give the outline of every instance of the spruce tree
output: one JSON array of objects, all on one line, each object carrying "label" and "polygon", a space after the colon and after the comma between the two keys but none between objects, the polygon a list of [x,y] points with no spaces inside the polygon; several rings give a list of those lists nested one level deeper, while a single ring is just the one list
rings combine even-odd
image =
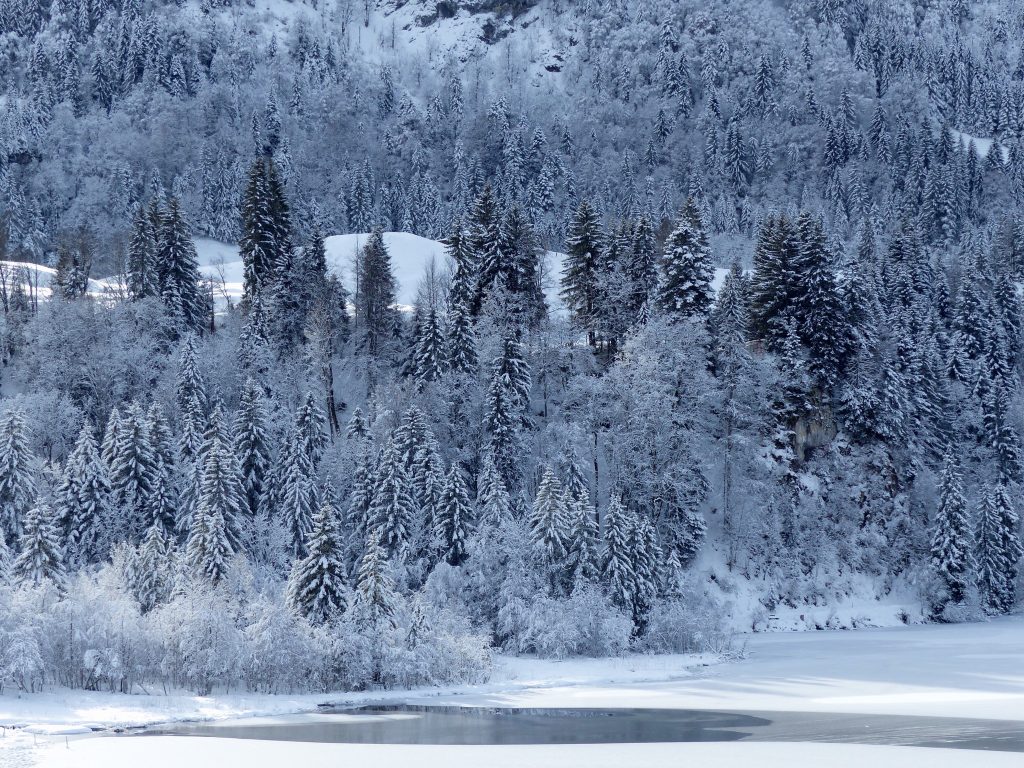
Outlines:
[{"label": "spruce tree", "polygon": [[481,470],[477,482],[477,496],[476,503],[481,523],[497,527],[509,519],[512,511],[511,501],[503,479],[491,455],[487,453],[484,457]]},{"label": "spruce tree", "polygon": [[230,559],[238,549],[242,539],[241,524],[244,514],[240,479],[231,449],[218,436],[206,452],[201,472],[197,505],[192,517],[186,552],[187,563],[198,574],[212,582],[218,582],[226,575]]},{"label": "spruce tree", "polygon": [[851,334],[845,313],[845,308],[836,283],[831,257],[826,244],[821,220],[804,212],[797,220],[797,235],[799,247],[795,268],[800,277],[800,287],[796,307],[800,337],[809,350],[808,360],[810,373],[821,388],[827,391],[836,385],[848,354]]},{"label": "spruce tree", "polygon": [[0,529],[6,532],[8,539],[15,541],[22,531],[22,520],[36,494],[36,485],[32,469],[32,459],[28,444],[28,431],[23,411],[19,409],[9,409],[0,421]]},{"label": "spruce tree", "polygon": [[56,513],[66,533],[66,559],[69,563],[86,564],[97,561],[105,552],[107,533],[110,486],[105,465],[102,460],[90,425],[84,425],[64,468],[60,484],[56,494]]},{"label": "spruce tree", "polygon": [[112,500],[118,510],[117,520],[121,529],[113,531],[115,537],[135,541],[139,540],[149,524],[149,502],[153,495],[157,478],[157,462],[141,408],[134,402],[119,421],[117,439],[109,469]]},{"label": "spruce tree", "polygon": [[603,572],[608,585],[610,597],[618,605],[632,610],[635,596],[635,576],[632,559],[633,554],[631,541],[635,522],[635,515],[623,504],[619,494],[613,494],[609,501],[604,517],[604,539]]},{"label": "spruce tree", "polygon": [[652,301],[657,289],[658,279],[656,245],[653,228],[649,219],[645,216],[639,219],[632,234],[627,272],[628,273],[630,294],[627,308],[635,321],[639,319],[644,307]]},{"label": "spruce tree", "polygon": [[675,229],[666,241],[665,250],[660,261],[660,278],[658,288],[658,306],[674,320],[707,315],[714,298],[711,285],[714,274],[707,236],[698,210],[693,200],[689,199],[683,209]]},{"label": "spruce tree", "polygon": [[273,282],[278,247],[270,194],[268,186],[266,163],[262,157],[254,162],[250,169],[241,209],[242,227],[242,237],[240,243],[240,252],[243,263],[243,286],[245,301],[250,305],[257,294],[265,295],[264,289]]},{"label": "spruce tree", "polygon": [[127,279],[127,288],[130,298],[135,301],[158,295],[158,283],[155,265],[157,240],[155,231],[151,220],[141,206],[134,219],[131,239],[129,244],[126,267]]},{"label": "spruce tree", "polygon": [[931,544],[931,564],[942,580],[947,591],[949,601],[955,604],[962,603],[966,598],[974,577],[973,539],[966,499],[963,493],[961,473],[953,452],[950,448],[946,454],[941,481],[939,505],[936,515]]},{"label": "spruce tree", "polygon": [[176,400],[182,415],[194,404],[199,408],[200,412],[205,414],[210,406],[203,377],[198,362],[197,337],[193,334],[187,334],[182,342],[179,351],[176,386]]},{"label": "spruce tree", "polygon": [[207,315],[206,299],[201,289],[196,250],[186,225],[177,199],[171,197],[166,210],[162,215],[155,260],[160,296],[170,313],[185,331],[201,332],[205,326]]},{"label": "spruce tree", "polygon": [[260,510],[260,505],[270,465],[270,444],[267,429],[268,416],[262,388],[250,377],[244,386],[233,426],[234,444],[242,475],[242,480],[250,511],[255,516]]},{"label": "spruce tree", "polygon": [[397,320],[393,306],[396,300],[396,283],[391,268],[391,259],[380,232],[372,233],[360,253],[357,264],[357,290],[355,295],[356,317],[357,326],[363,335],[363,343],[370,354],[379,354],[388,340],[394,336]]},{"label": "spruce tree", "polygon": [[468,233],[463,230],[461,222],[456,221],[445,241],[446,253],[450,261],[452,277],[448,295],[448,301],[450,309],[457,307],[469,308],[474,298],[478,275],[478,265],[474,254],[472,250]]},{"label": "spruce tree", "polygon": [[381,544],[378,531],[371,531],[358,570],[356,589],[356,609],[361,620],[371,626],[377,627],[385,624],[395,627],[394,614],[396,609],[397,597],[394,584],[387,572],[388,561],[387,553]]},{"label": "spruce tree", "polygon": [[472,375],[476,373],[478,362],[476,346],[476,339],[471,317],[464,304],[455,304],[450,311],[447,333],[445,367],[450,371],[461,374]]},{"label": "spruce tree", "polygon": [[143,613],[147,613],[170,597],[174,582],[174,540],[161,522],[154,522],[147,531],[145,536],[131,559],[129,570],[129,586]]},{"label": "spruce tree", "polygon": [[585,491],[568,496],[568,528],[569,532],[568,559],[573,585],[597,582],[601,570],[600,533],[594,508],[589,499],[589,494]]},{"label": "spruce tree", "polygon": [[369,428],[361,407],[357,406],[354,410],[352,416],[347,425],[346,430],[346,438],[350,440],[361,440],[368,437],[369,433]]},{"label": "spruce tree", "polygon": [[445,362],[444,341],[435,309],[429,309],[424,320],[419,329],[414,354],[414,377],[420,385],[438,380],[444,371]]},{"label": "spruce tree", "polygon": [[158,519],[167,529],[173,529],[176,522],[176,514],[177,500],[175,492],[176,472],[176,454],[173,435],[170,426],[159,405],[153,404],[147,413],[145,425],[153,452],[155,462],[153,488],[147,503],[147,525]]},{"label": "spruce tree", "polygon": [[472,510],[462,470],[457,463],[453,463],[446,477],[437,507],[434,524],[434,535],[440,547],[441,558],[453,566],[460,566],[468,557],[467,545],[472,517]]},{"label": "spruce tree", "polygon": [[413,495],[411,481],[393,437],[384,448],[379,461],[373,488],[373,494],[368,513],[370,528],[377,533],[379,543],[390,552],[402,551],[409,543],[416,514],[416,505]]},{"label": "spruce tree", "polygon": [[552,469],[548,466],[542,476],[532,508],[529,520],[532,544],[539,550],[544,561],[552,568],[561,566],[566,555],[569,542],[569,513],[566,507],[565,493],[562,484]]},{"label": "spruce tree", "polygon": [[507,488],[518,485],[519,433],[526,417],[525,410],[528,404],[531,382],[529,369],[522,355],[522,349],[517,339],[512,335],[507,335],[501,352],[492,365],[491,378],[485,396],[485,415],[484,426],[487,437],[487,450]]},{"label": "spruce tree", "polygon": [[468,307],[474,316],[479,315],[485,298],[492,288],[495,280],[501,275],[503,267],[502,256],[500,249],[500,222],[497,207],[491,187],[488,183],[483,188],[475,202],[469,218],[467,237],[472,269],[476,279],[472,294]]},{"label": "spruce tree", "polygon": [[19,583],[37,586],[47,579],[59,588],[63,588],[66,575],[64,565],[61,538],[55,515],[50,507],[44,502],[38,502],[25,514],[23,530],[19,538],[19,553],[12,566],[12,576]]},{"label": "spruce tree", "polygon": [[768,217],[761,226],[754,254],[754,265],[750,288],[750,307],[751,339],[763,341],[768,348],[774,351],[780,351],[787,336],[788,323],[795,317],[795,309],[800,290],[800,275],[798,270],[799,248],[796,229],[786,215]]},{"label": "spruce tree", "polygon": [[572,316],[574,324],[587,332],[588,340],[591,346],[596,345],[595,325],[597,321],[599,288],[598,277],[603,247],[603,236],[597,214],[587,201],[582,200],[570,225],[567,241],[567,252],[561,283],[561,295]]},{"label": "spruce tree", "polygon": [[[313,462],[309,452],[304,449],[302,436],[297,427],[292,433],[283,455],[283,472],[281,479],[280,513],[288,533],[290,549],[293,557],[298,558],[305,556],[305,548],[312,522],[312,517],[317,507],[315,473]],[[275,505],[265,504],[264,508],[274,511]]]},{"label": "spruce tree", "polygon": [[976,531],[978,584],[983,606],[991,613],[1005,613],[1013,608],[1016,598],[1016,584],[1019,562],[1024,553],[1020,536],[1020,519],[1013,505],[1005,480],[998,480],[986,495],[983,501]]},{"label": "spruce tree", "polygon": [[343,613],[347,609],[348,591],[346,584],[346,569],[343,557],[343,547],[335,509],[328,501],[320,504],[312,519],[310,531],[305,548],[307,556],[295,563],[288,583],[287,600],[294,609],[315,623],[328,623]]}]

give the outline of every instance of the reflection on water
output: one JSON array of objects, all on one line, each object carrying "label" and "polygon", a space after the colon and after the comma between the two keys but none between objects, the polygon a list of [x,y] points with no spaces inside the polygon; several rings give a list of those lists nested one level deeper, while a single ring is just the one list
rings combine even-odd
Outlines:
[{"label": "reflection on water", "polygon": [[790,712],[737,712],[655,709],[533,709],[396,705],[326,710],[309,714],[214,723],[177,724],[149,729],[145,733],[306,742],[396,744],[482,745],[680,742],[717,742],[743,740],[785,742],[802,741],[923,746],[1024,752],[1024,729],[1016,722],[949,718]]}]

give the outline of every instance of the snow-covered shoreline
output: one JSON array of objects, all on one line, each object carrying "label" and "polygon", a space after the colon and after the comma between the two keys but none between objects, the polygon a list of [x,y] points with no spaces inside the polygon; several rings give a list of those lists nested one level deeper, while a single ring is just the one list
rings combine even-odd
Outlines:
[{"label": "snow-covered shoreline", "polygon": [[[32,696],[0,695],[0,724],[28,726],[0,737],[0,750],[7,749],[3,765],[30,765],[40,755],[47,756],[43,765],[65,765],[34,746],[66,742],[60,732],[82,726],[132,727],[179,720],[272,716],[312,711],[322,704],[356,705],[376,702],[515,707],[623,707],[826,712],[963,717],[1024,721],[1024,626],[1024,617],[1015,616],[980,624],[932,625],[836,632],[776,633],[747,636],[747,658],[722,665],[712,656],[630,656],[612,659],[575,659],[560,661],[498,657],[493,679],[488,684],[443,688],[304,695],[134,696],[68,691],[46,692]],[[67,747],[74,750],[138,750],[116,739],[106,746],[85,746],[71,737]],[[171,742],[185,754],[191,749],[184,738]],[[402,749],[380,747],[382,754],[406,755]],[[650,753],[651,765],[667,757]],[[317,752],[328,745],[302,745]],[[251,748],[243,742],[234,742],[242,752]],[[531,757],[544,765],[548,754]]]}]

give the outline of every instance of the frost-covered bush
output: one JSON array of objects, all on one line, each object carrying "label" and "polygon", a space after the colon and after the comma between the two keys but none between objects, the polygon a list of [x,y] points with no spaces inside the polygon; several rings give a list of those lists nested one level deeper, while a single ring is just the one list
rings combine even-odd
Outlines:
[{"label": "frost-covered bush", "polygon": [[660,599],[653,605],[645,633],[637,642],[638,650],[660,653],[696,653],[705,652],[720,653],[728,650],[731,636],[727,626],[725,608],[707,592],[688,589],[680,597]]},{"label": "frost-covered bush", "polygon": [[537,595],[528,603],[520,630],[515,637],[515,648],[521,652],[532,652],[543,657],[563,658],[574,655],[603,656],[619,654],[628,647],[633,626],[630,618],[597,589],[589,586],[579,586],[566,598],[555,598]]}]

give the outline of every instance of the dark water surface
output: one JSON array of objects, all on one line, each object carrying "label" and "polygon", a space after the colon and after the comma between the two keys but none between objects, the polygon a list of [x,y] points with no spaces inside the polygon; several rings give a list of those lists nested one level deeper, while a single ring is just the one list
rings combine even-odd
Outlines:
[{"label": "dark water surface", "polygon": [[525,709],[397,705],[323,710],[313,715],[283,716],[268,722],[239,720],[221,723],[181,723],[147,729],[148,734],[178,735],[305,742],[396,744],[475,745],[757,741],[850,743],[917,746],[1024,752],[1024,727],[1018,722],[978,719],[824,713],[641,709]]}]

